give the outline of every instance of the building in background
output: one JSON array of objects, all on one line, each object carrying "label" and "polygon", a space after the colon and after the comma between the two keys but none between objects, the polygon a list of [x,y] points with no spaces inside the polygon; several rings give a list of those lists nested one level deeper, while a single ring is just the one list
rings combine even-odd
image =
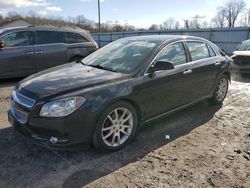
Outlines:
[{"label": "building in background", "polygon": [[12,27],[21,27],[25,26],[29,26],[33,25],[26,20],[22,18],[18,18],[18,19],[3,21],[5,22],[0,23],[0,29]]}]

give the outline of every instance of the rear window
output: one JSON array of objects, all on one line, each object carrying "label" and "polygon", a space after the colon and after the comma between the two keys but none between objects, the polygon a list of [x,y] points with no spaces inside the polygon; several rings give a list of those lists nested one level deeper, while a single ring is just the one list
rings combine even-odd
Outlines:
[{"label": "rear window", "polygon": [[67,43],[79,43],[88,42],[88,40],[84,37],[81,35],[77,33],[66,32],[68,33],[66,33],[67,39]]},{"label": "rear window", "polygon": [[61,43],[65,43],[65,34],[64,32],[50,31],[36,31],[37,43],[38,44],[46,44]]},{"label": "rear window", "polygon": [[190,51],[192,59],[192,61],[195,61],[203,59],[211,57],[210,56],[210,55],[206,44],[201,42],[187,42],[187,45]]}]

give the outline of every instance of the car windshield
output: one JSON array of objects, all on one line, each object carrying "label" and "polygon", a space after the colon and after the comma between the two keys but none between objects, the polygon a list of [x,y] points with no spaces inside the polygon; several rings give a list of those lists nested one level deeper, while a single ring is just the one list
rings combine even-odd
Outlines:
[{"label": "car windshield", "polygon": [[248,41],[244,41],[237,46],[236,49],[238,51],[245,51],[250,50],[250,40],[246,40]]},{"label": "car windshield", "polygon": [[86,65],[95,67],[109,70],[122,73],[130,73],[134,71],[146,58],[146,57],[150,55],[155,48],[159,45],[159,41],[137,40],[120,40],[112,43],[104,47],[83,59],[82,63]]}]

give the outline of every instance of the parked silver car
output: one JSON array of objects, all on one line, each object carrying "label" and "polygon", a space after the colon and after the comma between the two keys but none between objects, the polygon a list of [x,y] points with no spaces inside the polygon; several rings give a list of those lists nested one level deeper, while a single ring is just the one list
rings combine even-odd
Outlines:
[{"label": "parked silver car", "polygon": [[9,28],[0,30],[0,79],[3,78],[24,77],[39,71],[69,62],[82,59],[98,49],[98,46],[91,36],[87,31],[83,30],[74,29],[68,28],[48,27],[42,26],[33,26],[31,27],[27,27]]}]

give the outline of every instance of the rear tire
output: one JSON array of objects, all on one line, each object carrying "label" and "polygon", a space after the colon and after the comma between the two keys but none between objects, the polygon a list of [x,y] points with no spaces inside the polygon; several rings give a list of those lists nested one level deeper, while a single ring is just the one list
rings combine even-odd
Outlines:
[{"label": "rear tire", "polygon": [[138,122],[137,117],[137,113],[134,107],[130,104],[126,102],[122,101],[115,103],[108,107],[100,116],[100,117],[97,122],[96,128],[93,135],[93,145],[98,149],[102,151],[113,151],[118,150],[122,148],[131,141],[131,140],[134,136],[136,131]]},{"label": "rear tire", "polygon": [[216,87],[214,92],[212,98],[209,99],[210,104],[215,105],[217,105],[222,104],[227,94],[229,85],[229,79],[227,75],[222,75],[218,80],[216,84]]}]

